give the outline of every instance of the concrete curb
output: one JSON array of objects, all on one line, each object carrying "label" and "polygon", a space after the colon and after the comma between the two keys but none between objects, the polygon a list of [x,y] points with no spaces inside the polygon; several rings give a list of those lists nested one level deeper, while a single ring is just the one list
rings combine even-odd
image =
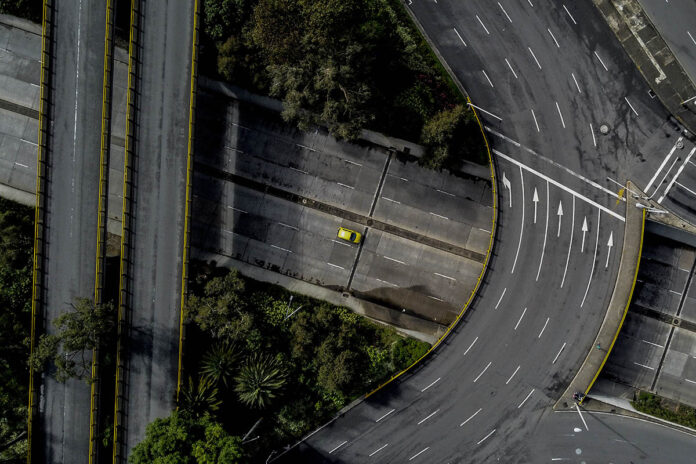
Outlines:
[{"label": "concrete curb", "polygon": [[[609,356],[618,336],[630,304],[638,272],[642,248],[646,213],[645,209],[640,209],[636,206],[637,200],[631,195],[626,195],[626,218],[623,245],[618,275],[612,296],[604,319],[592,346],[577,374],[554,406],[554,410],[572,408],[575,403],[573,395],[576,391],[587,395],[600,373]],[[628,181],[627,191],[632,190],[633,185]]]},{"label": "concrete curb", "polygon": [[592,0],[616,36],[647,82],[663,104],[692,134],[696,134],[696,104],[692,103],[682,106],[682,102],[696,95],[696,86],[689,78],[687,74],[637,0]]}]

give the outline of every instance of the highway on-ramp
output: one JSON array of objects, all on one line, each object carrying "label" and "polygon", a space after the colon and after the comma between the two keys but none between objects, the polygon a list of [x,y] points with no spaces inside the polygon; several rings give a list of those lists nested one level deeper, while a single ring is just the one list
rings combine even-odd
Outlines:
[{"label": "highway on-ramp", "polygon": [[[628,178],[647,185],[679,133],[660,104],[649,96],[648,88],[591,2],[543,3],[524,0],[482,1],[413,1],[409,5],[433,43],[480,108],[496,159],[499,198],[498,232],[487,274],[477,299],[449,338],[423,363],[399,381],[387,386],[279,457],[281,462],[493,462],[527,462],[520,451],[526,449],[552,406],[565,390],[590,349],[606,310],[616,281],[625,225],[626,205],[616,194]],[[607,460],[623,455],[605,447]]]}]

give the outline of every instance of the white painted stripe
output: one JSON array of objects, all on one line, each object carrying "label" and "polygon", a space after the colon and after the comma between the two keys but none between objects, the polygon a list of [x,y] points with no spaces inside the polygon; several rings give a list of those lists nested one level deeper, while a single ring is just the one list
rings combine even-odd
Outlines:
[{"label": "white painted stripe", "polygon": [[384,284],[389,285],[394,287],[398,287],[398,285],[378,278],[376,278],[376,280]]},{"label": "white painted stripe", "polygon": [[525,399],[522,401],[518,407],[518,409],[522,407],[530,397],[533,393],[535,390],[536,389],[532,389]]},{"label": "white painted stripe", "polygon": [[525,307],[522,314],[519,319],[517,323],[514,328],[514,330],[516,330],[521,322],[526,312],[527,308],[527,307]]},{"label": "white painted stripe", "polygon": [[547,30],[551,36],[553,40],[557,47],[558,48],[560,48],[560,46],[558,42],[550,29],[551,28],[547,28]]},{"label": "white painted stripe", "polygon": [[244,210],[230,206],[228,206],[228,208],[233,210],[244,214],[248,214],[248,212]]},{"label": "white painted stripe", "polygon": [[646,365],[635,362],[634,363],[634,364],[639,366],[650,370],[654,370],[654,368]]},{"label": "white painted stripe", "polygon": [[533,119],[534,120],[537,131],[540,132],[540,128],[539,127],[538,122],[533,109],[530,109],[531,113],[532,113]]},{"label": "white painted stripe", "polygon": [[544,325],[541,330],[538,336],[538,339],[540,339],[542,335],[545,330],[550,319],[551,318],[547,318]]},{"label": "white painted stripe", "polygon": [[594,147],[597,147],[597,144],[595,135],[592,124],[590,122],[589,127],[590,125],[590,130],[592,135],[593,143]]},{"label": "white painted stripe", "polygon": [[627,98],[628,97],[624,97],[625,100],[629,106],[636,116],[638,116],[638,113],[630,102]]},{"label": "white painted stripe", "polygon": [[308,172],[303,170],[298,169],[293,167],[290,167],[290,169],[301,173],[304,174],[308,174]]},{"label": "white painted stripe", "polygon": [[341,266],[337,265],[327,262],[328,265],[330,266],[344,270],[345,270],[345,268]]},{"label": "white painted stripe", "polygon": [[524,229],[525,215],[525,197],[524,192],[525,192],[523,176],[522,166],[519,165],[522,196],[522,209],[521,224],[519,240],[517,249],[514,261],[511,270],[511,274],[513,274],[516,266],[516,264],[521,246]]},{"label": "white painted stripe", "polygon": [[498,4],[500,8],[503,12],[509,21],[511,24],[512,22],[512,21],[510,17],[506,11],[503,7],[499,1]]},{"label": "white painted stripe", "polygon": [[494,308],[495,309],[497,309],[499,306],[506,292],[506,288],[504,288],[498,301]]},{"label": "white painted stripe", "polygon": [[579,86],[578,82],[574,73],[571,73],[571,75],[573,79],[577,89],[580,94],[582,94],[582,92]]},{"label": "white painted stripe", "polygon": [[456,281],[456,279],[439,273],[434,273],[434,275],[436,275],[440,277],[454,281]]},{"label": "white painted stripe", "polygon": [[691,383],[696,384],[696,381],[684,378],[686,379],[683,379],[687,382]]},{"label": "white painted stripe", "polygon": [[342,245],[343,246],[350,247],[352,246],[344,241],[340,241],[333,239],[332,238],[332,242]]},{"label": "white painted stripe", "polygon": [[518,77],[507,58],[505,58],[505,61],[516,79],[518,78]]},{"label": "white painted stripe", "polygon": [[495,87],[494,86],[492,82],[489,77],[485,71],[486,70],[482,70],[483,75],[484,75],[491,87]]},{"label": "white painted stripe", "polygon": [[316,152],[317,150],[308,146],[307,146],[300,144],[296,144],[296,146],[306,149],[313,152]]},{"label": "white painted stripe", "polygon": [[450,218],[431,212],[428,213],[434,216],[438,217],[442,219],[448,220]]},{"label": "white painted stripe", "polygon": [[442,190],[440,189],[436,189],[437,192],[453,197],[456,197],[456,195]]},{"label": "white painted stripe", "polygon": [[499,120],[500,121],[502,121],[502,118],[480,107],[469,102],[468,105],[477,109]]},{"label": "white painted stripe", "polygon": [[20,138],[20,140],[33,146],[39,147],[38,146],[38,144],[32,141],[26,140],[28,139]]},{"label": "white painted stripe", "polygon": [[386,444],[369,454],[369,457],[371,457],[379,452],[388,446],[388,444]]},{"label": "white painted stripe", "polygon": [[562,123],[563,128],[567,128],[566,127],[563,116],[561,112],[560,107],[557,101],[556,103],[555,101],[557,109],[560,119]]},{"label": "white painted stripe", "polygon": [[[682,184],[678,182],[675,182],[675,184],[686,190],[693,195],[696,196],[696,191],[694,191],[690,189]],[[688,272],[690,272],[689,270]]]},{"label": "white painted stripe", "polygon": [[[553,185],[567,192],[593,206],[594,206],[608,214],[625,223],[625,218],[600,204],[584,196],[560,183],[512,158],[497,150],[493,149],[492,151],[497,155],[543,179],[548,180]],[[598,188],[611,193],[613,196],[617,196],[616,193],[612,192],[605,188],[593,182],[583,178],[585,180],[589,183]]]},{"label": "white painted stripe", "polygon": [[386,413],[375,421],[377,423],[391,414],[396,410],[394,409],[393,409]]},{"label": "white painted stripe", "polygon": [[294,230],[299,231],[299,228],[280,222],[278,222],[278,224],[284,227],[289,228]]},{"label": "white painted stripe", "polygon": [[417,423],[417,425],[420,425],[439,412],[439,409],[438,409]]},{"label": "white painted stripe", "polygon": [[430,384],[422,389],[421,392],[423,392],[425,391],[437,383],[441,378],[440,377],[438,378]]},{"label": "white painted stripe", "polygon": [[460,34],[457,30],[456,28],[453,28],[454,31],[458,37],[465,47],[467,47],[467,45],[465,41],[463,39]]},{"label": "white painted stripe", "polygon": [[509,383],[519,370],[521,366],[519,364],[512,374],[508,379],[505,384],[508,385]]},{"label": "white painted stripe", "polygon": [[329,454],[331,454],[347,443],[347,440],[341,443],[329,452]]},{"label": "white painted stripe", "polygon": [[596,51],[594,53],[595,55],[598,59],[604,68],[606,72],[608,69],[601,58]]},{"label": "white painted stripe", "polygon": [[550,207],[549,200],[549,184],[547,180],[546,185],[546,218],[544,238],[543,243],[540,261],[536,277],[536,281],[540,280],[539,279],[540,273],[542,267],[547,240],[547,236],[549,219],[549,211]]},{"label": "white painted stripe", "polygon": [[566,12],[574,24],[577,25],[577,23],[576,21],[565,5],[563,5],[563,7]]},{"label": "white painted stripe", "polygon": [[283,251],[289,253],[293,253],[292,251],[281,247],[279,247],[275,245],[269,245],[272,247]]},{"label": "white painted stripe", "polygon": [[556,364],[555,363],[559,357],[561,353],[564,349],[566,345],[566,342],[564,342],[562,346],[559,350],[557,354],[552,362],[552,364]]},{"label": "white painted stripe", "polygon": [[398,201],[394,200],[393,199],[382,196],[382,200],[383,198],[384,200],[392,202],[396,204],[402,204]]},{"label": "white painted stripe", "polygon": [[463,354],[463,356],[467,354],[471,349],[474,345],[478,339],[479,337],[477,336],[467,349]]},{"label": "white painted stripe", "polygon": [[442,302],[444,301],[444,300],[440,298],[434,296],[428,295],[428,299],[429,298]]},{"label": "white painted stripe", "polygon": [[691,151],[687,157],[685,161],[680,167],[675,175],[670,182],[662,195],[658,200],[658,203],[662,204],[661,203],[668,194],[674,184],[683,171],[685,166],[689,161],[692,157],[696,151],[696,146]]},{"label": "white painted stripe", "polygon": [[461,427],[467,423],[476,416],[476,415],[482,411],[482,408],[479,408],[478,410],[463,422],[460,424],[460,428]]},{"label": "white painted stripe", "polygon": [[534,60],[541,71],[542,68],[539,62],[534,53],[530,47],[528,47],[528,49],[530,53],[534,59]]},{"label": "white painted stripe", "polygon": [[647,185],[644,190],[647,194],[649,191],[657,177],[669,160],[676,149],[677,145],[683,140],[683,137],[679,137],[671,149],[666,156],[658,169],[654,174]]},{"label": "white painted stripe", "polygon": [[410,461],[414,459],[420,455],[421,454],[428,450],[431,447],[427,447],[425,448],[411,457],[409,460]]},{"label": "white painted stripe", "polygon": [[490,33],[482,21],[479,17],[480,16],[476,15],[476,18],[481,25],[485,31],[487,35],[490,35]]},{"label": "white painted stripe", "polygon": [[479,378],[483,375],[490,366],[492,363],[493,362],[489,362],[479,375],[475,378],[473,382],[476,383]]},{"label": "white painted stripe", "polygon": [[642,341],[647,344],[655,346],[659,348],[664,348],[664,346],[642,339],[641,341]]},{"label": "white painted stripe", "polygon": [[21,167],[25,168],[29,168],[29,166],[18,162],[15,162],[14,164]]},{"label": "white painted stripe", "polygon": [[687,31],[687,33],[690,38],[694,43],[696,46],[696,39],[694,39],[694,38],[690,32],[691,31]]},{"label": "white painted stripe", "polygon": [[479,441],[478,440],[477,445],[479,445],[489,438],[496,430],[497,429],[494,429],[484,437]]},{"label": "white painted stripe", "polygon": [[568,272],[568,264],[570,261],[570,250],[573,246],[573,234],[575,231],[575,196],[573,196],[573,214],[571,218],[570,231],[570,242],[568,242],[568,255],[566,258],[565,269],[563,269],[563,278],[561,281],[561,287],[562,289],[565,282],[566,275]]},{"label": "white painted stripe", "polygon": [[346,159],[343,160],[347,163],[361,167],[362,167],[362,164]]},{"label": "white painted stripe", "polygon": [[590,276],[588,282],[585,293],[582,300],[580,307],[582,308],[586,299],[592,280],[597,255],[599,240],[600,225],[601,219],[601,209],[598,213],[598,217],[596,227],[597,230],[595,247]]},{"label": "white painted stripe", "polygon": [[406,265],[406,263],[402,261],[389,257],[385,255],[386,256],[383,256],[385,259],[396,262],[403,265]]},{"label": "white painted stripe", "polygon": [[339,182],[337,182],[338,185],[346,188],[353,189],[355,188],[352,186],[347,185]]}]

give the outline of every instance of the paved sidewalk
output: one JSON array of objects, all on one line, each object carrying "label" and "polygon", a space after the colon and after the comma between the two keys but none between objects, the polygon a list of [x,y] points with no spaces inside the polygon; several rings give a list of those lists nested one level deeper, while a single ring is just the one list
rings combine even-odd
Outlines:
[{"label": "paved sidewalk", "polygon": [[[638,271],[642,247],[645,217],[644,210],[636,207],[637,201],[631,194],[627,195],[625,228],[620,265],[616,284],[604,319],[593,344],[588,354],[578,372],[566,390],[556,403],[554,409],[574,408],[573,394],[577,392],[588,393],[597,378],[610,354],[620,330],[630,303]],[[634,186],[629,181],[627,190],[634,190]]]}]

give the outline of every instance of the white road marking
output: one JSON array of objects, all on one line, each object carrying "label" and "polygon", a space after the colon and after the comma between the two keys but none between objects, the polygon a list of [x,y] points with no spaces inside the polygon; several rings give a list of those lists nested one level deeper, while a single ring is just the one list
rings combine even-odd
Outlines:
[{"label": "white road marking", "polygon": [[633,112],[636,116],[639,116],[638,112],[637,112],[633,106],[627,98],[628,97],[624,97],[625,100]]},{"label": "white road marking", "polygon": [[557,212],[558,219],[558,223],[557,238],[561,237],[560,236],[561,229],[562,223],[562,217],[564,213],[563,210],[562,206],[562,202],[563,201],[559,200],[559,204]]},{"label": "white road marking", "polygon": [[558,48],[560,48],[560,46],[558,42],[550,29],[551,28],[547,28],[547,30],[551,36],[553,40],[557,47]]},{"label": "white road marking", "polygon": [[544,237],[541,255],[540,261],[536,278],[538,282],[544,258],[545,249],[547,240],[547,236],[549,220],[549,210],[550,206],[549,201],[549,184],[547,180],[546,185],[546,217]]},{"label": "white road marking", "polygon": [[386,444],[369,454],[369,457],[371,457],[379,452],[388,446],[388,444]]},{"label": "white road marking", "polygon": [[536,63],[540,70],[542,69],[542,68],[539,62],[534,53],[530,47],[528,47],[528,49],[530,53],[534,59]]},{"label": "white road marking", "polygon": [[482,70],[483,75],[485,76],[487,80],[491,87],[495,87],[494,86],[492,82],[489,77],[485,71],[486,70]]},{"label": "white road marking", "polygon": [[555,101],[556,105],[560,119],[562,123],[563,128],[567,127],[565,125],[563,116],[561,112],[560,107],[557,101],[556,103]]},{"label": "white road marking", "polygon": [[430,384],[422,389],[421,392],[423,392],[425,391],[437,383],[441,378],[440,377],[438,378]]},{"label": "white road marking", "polygon": [[444,301],[444,300],[440,298],[434,296],[428,295],[428,299],[429,298],[442,302]]},{"label": "white road marking", "polygon": [[579,407],[578,403],[575,403],[576,407],[576,409],[585,427],[586,431],[589,431],[589,429],[585,420],[583,416]]},{"label": "white road marking", "polygon": [[339,182],[337,182],[338,185],[346,188],[353,189],[355,188],[352,186],[347,185]]},{"label": "white road marking", "polygon": [[608,268],[608,265],[611,254],[611,249],[613,246],[613,231],[611,231],[610,234],[607,244],[607,256],[605,264],[605,269]]},{"label": "white road marking", "polygon": [[683,379],[687,382],[691,383],[696,384],[696,381],[684,378],[686,379]]},{"label": "white road marking", "polygon": [[454,281],[456,281],[456,279],[449,276],[444,275],[439,273],[434,273],[434,275],[436,275],[440,277]]},{"label": "white road marking", "polygon": [[574,74],[575,73],[571,73],[571,75],[573,79],[577,89],[580,94],[582,94],[582,92],[580,88],[577,80]]},{"label": "white road marking", "polygon": [[490,366],[492,363],[493,362],[489,362],[479,375],[475,378],[473,382],[476,383],[479,378],[483,375]]},{"label": "white road marking", "polygon": [[531,1],[532,0],[527,0],[531,7],[533,7],[533,5]]},{"label": "white road marking", "polygon": [[574,24],[577,25],[577,23],[576,21],[565,5],[563,5],[563,7],[566,12]]},{"label": "white road marking", "polygon": [[531,112],[534,120],[537,131],[540,132],[540,128],[539,127],[538,122],[533,109],[530,109]]},{"label": "white road marking", "polygon": [[594,272],[599,240],[600,225],[601,217],[601,211],[598,211],[598,216],[596,228],[597,230],[594,255],[592,262],[591,272],[588,281],[587,287],[580,306],[582,308],[586,299],[592,280],[593,274]]},{"label": "white road marking", "polygon": [[384,284],[389,285],[394,287],[398,287],[398,285],[378,278],[376,278],[376,280]]},{"label": "white road marking", "polygon": [[20,138],[20,140],[31,145],[38,147],[38,144],[32,141],[26,140],[28,139]]},{"label": "white road marking", "polygon": [[330,455],[348,442],[347,440],[341,443],[329,452]]},{"label": "white road marking", "polygon": [[542,335],[545,330],[550,319],[551,318],[547,318],[544,325],[541,330],[538,336],[538,339],[540,339]]},{"label": "white road marking", "polygon": [[512,374],[508,379],[505,384],[508,385],[509,383],[519,370],[521,366],[519,364]]},{"label": "white road marking", "polygon": [[634,364],[639,366],[650,370],[654,370],[654,368],[646,365],[635,362],[634,363]]},{"label": "white road marking", "polygon": [[420,425],[439,412],[439,409],[438,409],[423,419],[418,422],[417,425]]},{"label": "white road marking", "polygon": [[507,58],[505,58],[505,61],[516,79],[518,78],[518,77]]},{"label": "white road marking", "polygon": [[447,217],[431,212],[428,213],[434,216],[438,217],[442,219],[448,220],[448,217]]},{"label": "white road marking", "polygon": [[375,421],[377,423],[391,414],[396,410],[394,409],[393,409],[386,413]]},{"label": "white road marking", "polygon": [[601,58],[598,54],[596,50],[594,53],[595,55],[598,59],[604,68],[606,72],[608,69]]},{"label": "white road marking", "polygon": [[510,179],[507,179],[505,171],[503,171],[502,181],[503,183],[504,188],[508,190],[509,194],[509,207],[512,208],[512,199],[511,184],[509,180]]},{"label": "white road marking", "polygon": [[517,323],[514,328],[515,332],[516,331],[522,320],[527,310],[527,307],[525,307]]},{"label": "white road marking", "polygon": [[311,147],[300,144],[296,144],[296,146],[306,149],[313,152],[315,152],[318,150],[311,148]]},{"label": "white road marking", "polygon": [[536,224],[537,220],[537,212],[538,202],[539,200],[537,188],[535,187],[534,189],[533,198],[532,200],[534,204],[534,208],[533,223]]},{"label": "white road marking", "polygon": [[272,247],[283,251],[289,253],[293,253],[292,251],[281,247],[279,247],[275,245],[269,245]]},{"label": "white road marking", "polygon": [[474,345],[478,339],[479,337],[477,336],[467,349],[463,354],[464,357],[471,349]]},{"label": "white road marking", "polygon": [[421,454],[428,450],[431,447],[427,447],[425,448],[411,457],[409,460],[410,461],[414,459],[420,455]]},{"label": "white road marking", "polygon": [[685,166],[690,160],[696,151],[696,147],[694,147],[688,155],[684,163],[680,167],[675,175],[670,182],[662,195],[658,200],[658,203],[662,204],[661,203],[668,194],[674,184],[684,169]]},{"label": "white road marking", "polygon": [[308,172],[303,170],[298,169],[293,167],[290,167],[290,169],[301,173],[304,174],[308,174]]},{"label": "white road marking", "polygon": [[228,206],[229,209],[233,209],[233,210],[241,213],[248,214],[248,212],[244,210],[230,206]]},{"label": "white road marking", "polygon": [[458,37],[465,47],[467,47],[467,46],[466,42],[465,42],[460,34],[457,30],[456,28],[453,28],[454,31]]},{"label": "white road marking", "polygon": [[676,149],[677,145],[681,143],[684,137],[679,137],[671,149],[666,156],[658,169],[654,174],[647,185],[644,190],[648,194],[651,187],[659,174],[665,166],[673,154]]},{"label": "white road marking", "polygon": [[535,390],[536,389],[532,389],[525,399],[519,404],[518,409],[522,407],[531,396]]},{"label": "white road marking", "polygon": [[506,11],[503,7],[499,1],[498,4],[500,8],[503,12],[509,21],[511,24],[512,22],[512,21],[510,17]]},{"label": "white road marking", "polygon": [[494,309],[497,309],[499,306],[506,292],[506,288],[504,288],[503,292],[502,292],[500,297]]},{"label": "white road marking", "polygon": [[460,428],[472,419],[479,413],[482,411],[482,408],[479,408],[478,410],[463,422],[460,424]]},{"label": "white road marking", "polygon": [[687,33],[690,38],[694,43],[696,46],[696,41],[692,35],[688,30]]},{"label": "white road marking", "polygon": [[327,262],[327,265],[337,268],[344,270],[345,270],[345,268],[341,266],[337,265]]},{"label": "white road marking", "polygon": [[456,197],[456,195],[439,189],[436,189],[437,192],[453,197]]},{"label": "white road marking", "polygon": [[552,362],[552,364],[556,364],[555,363],[559,357],[561,353],[564,349],[566,345],[566,342],[564,342],[562,346],[559,350],[557,354]]},{"label": "white road marking", "polygon": [[484,437],[479,441],[478,440],[477,445],[479,445],[489,438],[496,430],[497,429],[494,429]]},{"label": "white road marking", "polygon": [[502,121],[502,118],[480,107],[469,102],[468,105],[481,111],[499,120],[500,121]]},{"label": "white road marking", "polygon": [[676,164],[678,162],[680,158],[676,157],[672,163],[669,168],[656,186],[654,191],[652,195],[651,196],[655,195],[660,188],[662,186]]},{"label": "white road marking", "polygon": [[597,144],[595,135],[592,124],[590,122],[589,127],[590,125],[590,130],[592,135],[593,143],[594,147],[597,147]]},{"label": "white road marking", "polygon": [[572,245],[573,239],[575,219],[575,195],[572,198],[572,210],[571,229],[571,233],[567,257],[562,280],[560,288],[563,288],[567,272]]},{"label": "white road marking", "polygon": [[402,204],[398,201],[394,200],[393,199],[382,196],[381,198],[387,201],[394,202],[392,203],[398,204]]},{"label": "white road marking", "polygon": [[659,348],[664,348],[664,346],[642,339],[641,341],[647,344],[655,346]]},{"label": "white road marking", "polygon": [[339,240],[332,239],[332,242],[348,247],[351,247],[351,245],[343,241],[337,241]]},{"label": "white road marking", "polygon": [[524,190],[524,184],[522,167],[520,164],[519,168],[520,172],[520,178],[522,189],[522,216],[520,234],[518,245],[515,257],[511,271],[511,274],[514,273],[515,268],[521,246],[524,228],[525,205]]},{"label": "white road marking", "polygon": [[490,33],[482,21],[477,14],[476,17],[478,21],[481,25],[485,31],[487,35],[490,35]]},{"label": "white road marking", "polygon": [[406,265],[406,263],[402,261],[389,257],[385,255],[383,257],[388,260],[396,262],[403,265]]},{"label": "white road marking", "polygon": [[[608,208],[596,202],[553,179],[497,150],[493,149],[492,151],[497,155],[541,178],[548,181],[553,185],[563,190],[608,214],[625,223],[625,218]],[[577,177],[615,197],[618,198],[617,194],[584,177],[574,174]],[[572,173],[569,169],[568,171]]]},{"label": "white road marking", "polygon": [[346,159],[343,159],[343,161],[345,161],[347,163],[358,166],[358,167],[362,167],[363,165],[359,163]]},{"label": "white road marking", "polygon": [[18,162],[14,162],[15,165],[25,168],[29,168],[30,167],[26,165]]},{"label": "white road marking", "polygon": [[682,184],[678,182],[675,182],[675,184],[686,190],[693,195],[696,196],[696,191],[694,191],[690,189]]},{"label": "white road marking", "polygon": [[289,228],[294,230],[299,231],[299,228],[280,222],[278,222],[278,224],[284,227]]}]

